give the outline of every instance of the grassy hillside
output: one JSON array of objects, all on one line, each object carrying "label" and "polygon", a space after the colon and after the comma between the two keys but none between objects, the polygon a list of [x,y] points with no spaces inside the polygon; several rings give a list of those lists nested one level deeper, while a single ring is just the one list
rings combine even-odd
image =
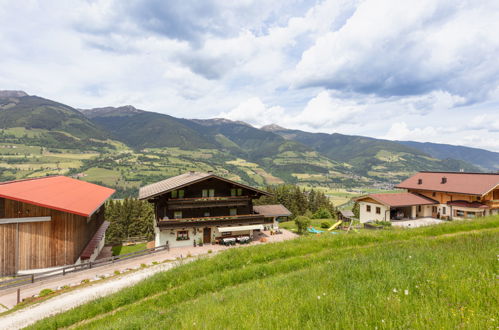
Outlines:
[{"label": "grassy hillside", "polygon": [[499,243],[499,217],[495,217],[409,230],[393,230],[348,234],[305,237],[283,243],[229,250],[211,258],[205,258],[154,276],[133,287],[39,322],[31,328],[52,329],[70,326],[83,329],[148,328],[161,329],[202,329],[325,328],[458,328],[481,329],[498,327],[499,294],[497,250]]},{"label": "grassy hillside", "polygon": [[457,158],[451,159],[447,157],[435,158],[418,149],[407,146],[397,142],[366,137],[339,134],[311,133],[298,130],[288,130],[274,125],[263,129],[271,131],[289,140],[301,143],[312,148],[326,157],[342,162],[348,163],[356,174],[378,180],[395,182],[403,179],[415,172],[423,170],[438,171],[458,171],[462,169],[466,171],[479,171],[481,169]]},{"label": "grassy hillside", "polygon": [[443,144],[425,142],[425,143],[410,141],[398,141],[399,143],[421,151],[433,157],[440,159],[452,158],[455,159],[460,159],[480,167],[485,170],[490,171],[499,171],[499,153],[476,148]]},{"label": "grassy hillside", "polygon": [[64,132],[80,139],[91,139],[104,140],[110,136],[91,122],[81,113],[75,109],[63,104],[35,96],[9,97],[0,97],[0,129],[20,127],[28,129],[39,129],[49,131],[55,131]]}]

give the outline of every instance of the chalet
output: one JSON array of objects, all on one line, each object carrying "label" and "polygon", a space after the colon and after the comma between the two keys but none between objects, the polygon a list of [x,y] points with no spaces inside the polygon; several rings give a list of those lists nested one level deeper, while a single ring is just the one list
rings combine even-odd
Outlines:
[{"label": "chalet", "polygon": [[396,193],[374,194],[362,196],[356,199],[360,206],[360,221],[378,220],[387,221],[422,218],[455,219],[471,218],[493,214],[499,214],[499,174],[489,173],[441,172],[419,172],[396,186],[396,188],[405,189],[405,192]]},{"label": "chalet", "polygon": [[0,183],[0,275],[11,275],[23,271],[67,265],[93,258],[103,245],[104,235],[108,223],[104,221],[104,203],[113,194],[115,190],[86,182],[62,176],[47,177],[21,180]]},{"label": "chalet", "polygon": [[256,232],[266,229],[277,229],[279,217],[287,217],[292,214],[282,205],[253,206],[253,200],[261,197],[270,195],[269,193],[216,175],[212,173],[189,172],[184,174],[142,187],[139,191],[139,199],[146,200],[154,204],[155,214],[155,240],[156,246],[164,245],[168,243],[170,247],[191,246],[197,243],[209,244],[226,237],[251,236]]}]

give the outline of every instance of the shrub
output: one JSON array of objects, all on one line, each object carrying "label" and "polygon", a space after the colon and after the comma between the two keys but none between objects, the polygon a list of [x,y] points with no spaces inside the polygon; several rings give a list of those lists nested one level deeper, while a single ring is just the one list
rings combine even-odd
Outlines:
[{"label": "shrub", "polygon": [[54,292],[53,290],[49,289],[44,289],[40,291],[39,296],[39,297],[43,297],[48,295]]},{"label": "shrub", "polygon": [[309,227],[311,222],[309,218],[302,216],[297,216],[294,221],[297,227],[298,233],[303,233],[306,231],[307,227]]},{"label": "shrub", "polygon": [[328,219],[332,218],[330,211],[324,208],[320,208],[313,214],[313,218],[316,219]]},{"label": "shrub", "polygon": [[327,221],[322,221],[321,224],[321,228],[327,229],[331,227],[332,226],[331,222]]},{"label": "shrub", "polygon": [[147,267],[147,265],[143,263],[139,266],[143,268]]},{"label": "shrub", "polygon": [[120,271],[119,270],[115,270],[114,273],[115,275],[119,275],[120,273]]},{"label": "shrub", "polygon": [[211,249],[207,251],[209,254],[213,252]]},{"label": "shrub", "polygon": [[80,282],[83,284],[89,283],[91,281],[88,279],[84,279]]}]

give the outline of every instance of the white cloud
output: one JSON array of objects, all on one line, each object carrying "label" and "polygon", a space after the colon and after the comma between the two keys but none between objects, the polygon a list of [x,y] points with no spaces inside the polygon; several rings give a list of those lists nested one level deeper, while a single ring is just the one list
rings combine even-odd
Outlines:
[{"label": "white cloud", "polygon": [[438,133],[438,129],[433,127],[429,126],[422,128],[416,128],[410,129],[406,122],[394,122],[391,126],[388,132],[383,138],[391,140],[407,140],[425,142],[429,141],[434,140]]},{"label": "white cloud", "polygon": [[271,123],[279,121],[283,117],[285,112],[283,108],[278,106],[269,107],[264,104],[258,97],[253,97],[243,102],[229,112],[224,112],[219,115],[219,117],[226,118],[233,120],[243,121],[251,124],[257,126],[262,126]]}]

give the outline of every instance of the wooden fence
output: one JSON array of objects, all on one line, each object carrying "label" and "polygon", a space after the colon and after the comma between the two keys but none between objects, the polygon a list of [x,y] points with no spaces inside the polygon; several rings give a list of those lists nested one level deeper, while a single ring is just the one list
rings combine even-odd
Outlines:
[{"label": "wooden fence", "polygon": [[133,258],[150,254],[162,251],[169,251],[169,245],[167,244],[161,246],[143,250],[121,255],[104,258],[94,261],[85,262],[80,264],[67,266],[53,270],[39,273],[21,275],[17,275],[12,279],[0,281],[0,290],[4,290],[9,288],[26,285],[57,276],[64,276],[68,274],[98,267],[119,262]]}]

